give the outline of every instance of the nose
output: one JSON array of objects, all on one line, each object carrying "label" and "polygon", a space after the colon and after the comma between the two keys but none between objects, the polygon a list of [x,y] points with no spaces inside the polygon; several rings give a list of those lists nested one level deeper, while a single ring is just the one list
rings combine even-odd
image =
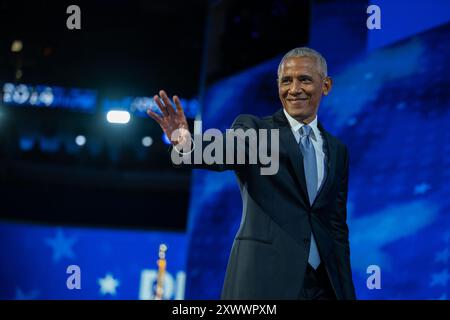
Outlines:
[{"label": "nose", "polygon": [[289,88],[289,94],[296,95],[297,95],[303,92],[302,83],[296,79],[295,78],[292,82],[290,87]]}]

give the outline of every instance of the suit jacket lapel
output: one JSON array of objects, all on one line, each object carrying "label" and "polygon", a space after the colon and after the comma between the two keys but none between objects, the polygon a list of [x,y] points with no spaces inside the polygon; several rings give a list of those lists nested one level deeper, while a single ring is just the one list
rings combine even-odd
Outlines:
[{"label": "suit jacket lapel", "polygon": [[335,174],[334,175],[335,170],[334,169],[336,165],[336,145],[333,143],[329,133],[325,130],[320,122],[318,122],[318,128],[323,134],[324,143],[326,156],[326,176],[324,181],[319,191],[313,204],[313,207],[317,203],[326,195],[328,190],[332,184]]},{"label": "suit jacket lapel", "polygon": [[[274,119],[280,131],[280,141],[282,141],[282,145],[286,150],[289,156],[290,161],[295,173],[296,178],[299,184],[305,203],[309,205],[309,199],[307,191],[306,180],[304,172],[303,157],[298,146],[289,123],[284,114],[283,109],[279,109],[273,116]],[[316,205],[327,193],[331,185],[335,175],[334,173],[336,164],[336,146],[333,142],[328,132],[327,132],[319,121],[318,124],[318,128],[323,134],[326,156],[326,174],[325,179],[320,188],[312,206]]]},{"label": "suit jacket lapel", "polygon": [[304,172],[303,159],[300,149],[293,134],[289,123],[284,114],[283,109],[281,109],[275,113],[273,117],[274,117],[275,123],[277,123],[280,134],[280,145],[285,148],[290,160],[292,166],[294,170],[296,178],[299,184],[304,201],[309,205],[309,200],[308,196],[305,176]]}]

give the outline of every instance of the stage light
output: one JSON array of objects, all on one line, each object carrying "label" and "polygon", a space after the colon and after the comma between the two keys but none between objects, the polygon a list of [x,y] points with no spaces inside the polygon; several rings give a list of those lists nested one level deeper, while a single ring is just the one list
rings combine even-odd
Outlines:
[{"label": "stage light", "polygon": [[153,140],[150,136],[146,136],[142,138],[142,145],[145,147],[150,147],[152,145],[153,141]]},{"label": "stage light", "polygon": [[15,77],[16,75],[16,80],[20,80],[22,78],[23,74],[22,70],[20,69],[18,69],[17,71],[16,69],[16,73]]},{"label": "stage light", "polygon": [[86,144],[86,137],[82,135],[78,135],[75,139],[75,141],[78,146],[82,146]]},{"label": "stage light", "polygon": [[34,145],[34,140],[30,137],[20,137],[19,142],[20,149],[23,151],[28,151],[32,150],[32,149]]},{"label": "stage light", "polygon": [[130,113],[126,111],[116,110],[112,110],[108,112],[106,117],[107,117],[108,122],[112,123],[121,124],[125,124],[129,122],[130,120]]},{"label": "stage light", "polygon": [[11,51],[17,53],[21,51],[22,51],[23,47],[23,44],[21,40],[17,40],[13,41],[13,42],[11,46]]}]

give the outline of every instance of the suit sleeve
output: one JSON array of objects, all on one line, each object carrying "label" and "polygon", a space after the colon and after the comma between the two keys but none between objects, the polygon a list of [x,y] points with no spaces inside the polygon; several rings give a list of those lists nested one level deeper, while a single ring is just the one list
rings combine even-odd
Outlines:
[{"label": "suit sleeve", "polygon": [[335,241],[335,249],[338,262],[341,283],[345,300],[346,299],[356,299],[356,296],[352,277],[350,257],[349,235],[349,231],[347,223],[347,200],[348,188],[349,166],[349,157],[347,148],[344,146],[344,170],[339,186],[338,194],[337,198],[336,209],[332,217],[331,223],[332,227],[333,237]]},{"label": "suit sleeve", "polygon": [[[217,142],[217,137],[213,137],[210,141],[203,141],[202,144],[194,144],[194,148],[193,152],[182,156],[182,163],[178,164],[172,164],[176,167],[181,167],[193,169],[204,169],[216,171],[235,170],[239,172],[244,171],[249,162],[249,152],[251,152],[251,147],[248,140],[239,136],[234,139],[234,146],[232,156],[234,161],[227,161],[227,143],[229,143],[226,133],[222,133],[218,136],[219,140]],[[249,129],[255,129],[256,125],[254,117],[250,115],[239,115],[234,121],[231,127],[231,129],[235,131],[240,129],[244,133]],[[205,150],[212,147],[213,142],[221,146],[222,157],[214,157],[214,162],[209,161],[209,162],[202,157],[195,159],[195,153],[203,155]],[[244,163],[238,163],[238,157],[239,157],[237,149],[239,144],[246,146],[242,149],[243,151]],[[169,149],[169,153],[177,152],[172,145]],[[216,159],[221,159],[221,161],[216,161]]]}]

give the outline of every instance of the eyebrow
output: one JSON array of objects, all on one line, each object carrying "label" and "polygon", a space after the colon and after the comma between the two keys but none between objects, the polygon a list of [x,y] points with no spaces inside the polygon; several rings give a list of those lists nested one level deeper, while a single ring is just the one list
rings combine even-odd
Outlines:
[{"label": "eyebrow", "polygon": [[[299,75],[299,76],[295,78],[303,80],[304,79],[313,80],[313,77],[309,75]],[[286,75],[288,76],[285,76],[281,77],[281,80],[286,80],[291,79],[294,77],[292,76]]]}]

